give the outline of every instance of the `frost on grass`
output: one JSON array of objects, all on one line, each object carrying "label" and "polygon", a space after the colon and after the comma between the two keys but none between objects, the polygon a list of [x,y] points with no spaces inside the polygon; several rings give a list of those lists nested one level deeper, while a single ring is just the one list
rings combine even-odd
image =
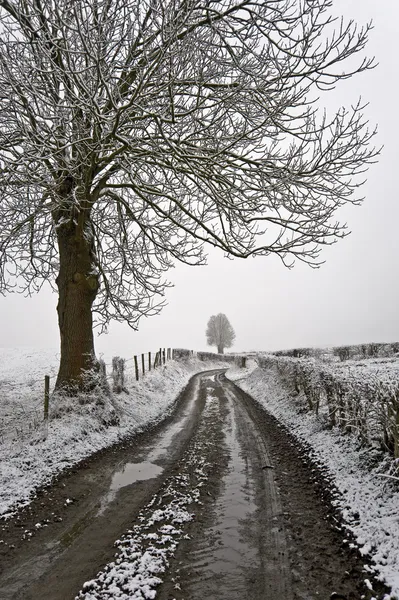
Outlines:
[{"label": "frost on grass", "polygon": [[347,527],[354,535],[362,553],[371,556],[374,564],[370,572],[393,589],[391,598],[399,598],[399,519],[398,515],[399,497],[397,483],[384,476],[388,465],[392,460],[388,459],[382,463],[376,460],[375,448],[360,446],[356,436],[344,435],[339,428],[326,429],[323,415],[318,416],[306,410],[306,401],[300,395],[295,397],[286,388],[276,370],[272,368],[264,369],[258,368],[251,373],[246,380],[237,382],[239,386],[257,400],[273,415],[288,428],[291,433],[312,448],[312,458],[322,466],[327,467],[340,493],[335,503],[342,513]]}]

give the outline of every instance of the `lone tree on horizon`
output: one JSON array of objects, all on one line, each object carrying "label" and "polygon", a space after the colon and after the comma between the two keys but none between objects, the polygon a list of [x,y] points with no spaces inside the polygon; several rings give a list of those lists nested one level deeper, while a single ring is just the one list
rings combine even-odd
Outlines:
[{"label": "lone tree on horizon", "polygon": [[211,316],[207,325],[206,336],[208,345],[217,346],[217,351],[220,355],[224,353],[224,349],[232,346],[235,338],[235,334],[234,330],[225,314],[219,313],[220,314]]},{"label": "lone tree on horizon", "polygon": [[368,127],[360,100],[328,113],[318,108],[319,97],[343,80],[372,67],[374,62],[363,55],[370,28],[332,18],[330,0],[187,0],[0,0],[0,293],[18,291],[27,294],[39,291],[45,281],[58,293],[58,319],[61,342],[60,365],[56,387],[85,388],[86,377],[96,366],[92,324],[104,331],[112,320],[125,321],[135,330],[141,317],[159,313],[164,303],[165,273],[177,260],[190,265],[206,264],[206,245],[221,249],[229,257],[277,254],[287,266],[297,259],[317,266],[321,247],[346,235],[346,226],[337,221],[336,211],[345,204],[360,202],[358,187],[366,169],[378,153],[371,144],[375,132]]}]

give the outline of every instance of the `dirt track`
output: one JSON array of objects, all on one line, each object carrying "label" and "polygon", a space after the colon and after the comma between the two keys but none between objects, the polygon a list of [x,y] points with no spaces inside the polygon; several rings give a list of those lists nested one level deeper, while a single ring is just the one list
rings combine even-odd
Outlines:
[{"label": "dirt track", "polygon": [[[250,398],[224,377],[221,370],[195,375],[178,401],[173,417],[161,425],[124,444],[100,453],[60,478],[14,520],[6,525],[0,535],[4,542],[0,547],[0,599],[73,600],[85,581],[92,579],[103,566],[114,559],[115,549],[112,543],[137,522],[138,514],[158,494],[160,503],[165,495],[163,491],[174,475],[192,471],[197,456],[207,467],[207,478],[201,485],[201,501],[190,508],[196,517],[183,528],[187,538],[181,540],[157,594],[159,599],[260,600],[329,599],[335,593],[335,598],[360,599],[365,592],[363,566],[358,553],[349,549],[330,503],[334,490],[307,459],[306,450],[298,447],[288,433]],[[35,523],[47,525],[36,529]]]}]

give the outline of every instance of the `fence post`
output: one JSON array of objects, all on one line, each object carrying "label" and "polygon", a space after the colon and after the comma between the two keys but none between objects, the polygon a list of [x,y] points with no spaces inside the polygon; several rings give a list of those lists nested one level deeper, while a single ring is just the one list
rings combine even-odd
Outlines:
[{"label": "fence post", "polygon": [[140,380],[139,379],[139,377],[138,362],[136,354],[134,357],[135,369],[135,373],[136,381]]},{"label": "fence post", "polygon": [[163,359],[163,363],[165,366],[166,361],[165,350],[164,348],[162,353]]},{"label": "fence post", "polygon": [[143,354],[141,355],[142,359],[142,374],[144,378],[145,372],[145,355]]},{"label": "fence post", "polygon": [[162,350],[160,347],[159,352],[159,365],[162,366]]},{"label": "fence post", "polygon": [[47,374],[45,377],[44,403],[44,419],[48,421],[49,407],[49,390],[50,378]]},{"label": "fence post", "polygon": [[148,352],[148,370],[151,371],[151,352]]}]

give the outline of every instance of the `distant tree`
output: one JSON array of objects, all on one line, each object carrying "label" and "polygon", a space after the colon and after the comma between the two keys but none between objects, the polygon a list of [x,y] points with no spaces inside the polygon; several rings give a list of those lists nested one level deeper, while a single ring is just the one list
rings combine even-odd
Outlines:
[{"label": "distant tree", "polygon": [[360,28],[352,21],[346,25],[330,16],[331,0],[22,0],[0,0],[0,293],[17,290],[29,294],[39,290],[47,280],[58,293],[58,318],[62,348],[57,386],[83,385],[95,362],[92,316],[103,329],[114,319],[127,322],[135,329],[141,316],[159,312],[166,285],[164,274],[177,260],[189,264],[204,264],[207,243],[232,257],[276,254],[289,266],[295,258],[317,265],[320,246],[332,243],[347,233],[344,225],[337,222],[335,212],[341,205],[358,202],[359,179],[377,154],[371,143],[374,132],[367,127],[361,103],[349,103],[331,115],[317,109],[318,96],[344,79],[370,68],[373,60],[354,56],[364,50],[370,27]]},{"label": "distant tree", "polygon": [[208,322],[206,333],[207,341],[208,345],[217,346],[217,352],[223,354],[225,348],[228,348],[232,346],[235,338],[235,332],[226,315],[220,313],[215,316],[211,316]]}]

